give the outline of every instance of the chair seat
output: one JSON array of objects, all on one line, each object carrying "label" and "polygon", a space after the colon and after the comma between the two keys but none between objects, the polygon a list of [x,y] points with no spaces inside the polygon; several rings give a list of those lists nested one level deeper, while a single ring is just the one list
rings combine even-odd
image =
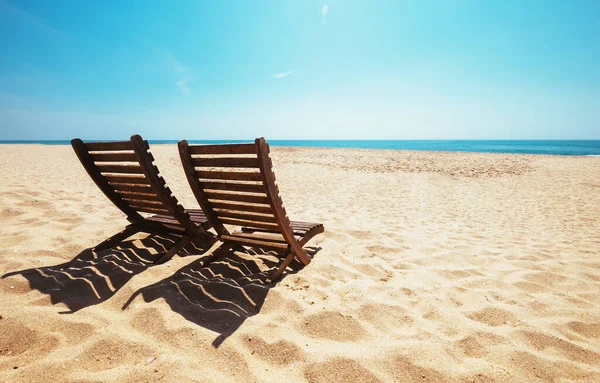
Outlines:
[{"label": "chair seat", "polygon": [[[207,219],[202,210],[196,209],[186,209],[185,212],[189,214],[192,221],[197,225],[202,227],[206,229],[210,229],[210,224]],[[183,228],[179,222],[173,217],[165,215],[155,214],[157,215],[152,215],[146,218],[146,220],[156,222],[162,224],[171,226],[175,226]]]},{"label": "chair seat", "polygon": [[[241,231],[237,231],[228,235],[223,235],[219,238],[226,242],[231,242],[268,248],[279,249],[287,249],[288,245],[284,239],[281,233],[262,229],[242,227]],[[292,230],[296,239],[301,245],[305,243],[314,236],[324,231],[323,224],[295,221],[290,221]]]}]

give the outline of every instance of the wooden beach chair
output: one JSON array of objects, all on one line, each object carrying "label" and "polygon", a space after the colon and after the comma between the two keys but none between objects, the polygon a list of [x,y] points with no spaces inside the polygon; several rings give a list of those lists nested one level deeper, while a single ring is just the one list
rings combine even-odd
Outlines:
[{"label": "wooden beach chair", "polygon": [[[282,259],[278,267],[269,277],[270,282],[276,281],[295,258],[303,265],[308,265],[311,260],[303,247],[311,238],[324,231],[323,224],[292,221],[289,220],[279,194],[269,154],[269,147],[264,138],[256,138],[255,143],[204,145],[190,145],[184,139],[178,143],[179,151],[185,172],[193,192],[211,224],[218,234],[218,239],[223,242],[223,253],[237,245],[273,249],[283,253]],[[237,231],[231,231],[224,226],[231,225],[237,227]]]},{"label": "wooden beach chair", "polygon": [[125,239],[138,232],[144,232],[152,234],[175,234],[180,236],[173,246],[154,263],[166,262],[193,240],[201,237],[205,239],[212,237],[207,231],[211,225],[201,210],[184,210],[165,183],[164,179],[159,174],[158,168],[153,164],[154,158],[150,152],[148,143],[138,135],[133,135],[129,141],[103,142],[84,142],[80,139],[76,138],[71,141],[72,147],[89,175],[104,194],[126,215],[130,224],[122,232],[118,233],[93,248],[97,251],[113,247]]}]

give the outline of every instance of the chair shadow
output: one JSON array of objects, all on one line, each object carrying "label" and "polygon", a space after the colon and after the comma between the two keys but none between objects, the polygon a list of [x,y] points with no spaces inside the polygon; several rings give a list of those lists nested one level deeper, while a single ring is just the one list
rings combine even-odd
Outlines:
[{"label": "chair shadow", "polygon": [[[240,327],[246,319],[258,314],[264,302],[268,292],[276,283],[269,285],[265,282],[270,273],[278,266],[279,258],[274,251],[266,252],[260,249],[239,248],[234,251],[230,249],[217,259],[205,266],[207,257],[203,257],[185,266],[169,277],[136,291],[123,306],[124,311],[140,294],[146,303],[159,299],[164,299],[171,309],[189,321],[220,334],[211,344],[216,348]],[[297,273],[303,266],[295,260],[289,269],[281,276],[280,281],[288,275]],[[306,247],[307,252],[312,259],[321,247]]]},{"label": "chair shadow", "polygon": [[[68,307],[69,311],[59,312],[63,314],[73,313],[86,307],[98,304],[110,298],[134,276],[152,266],[154,262],[174,244],[178,237],[167,235],[151,235],[140,240],[123,241],[114,248],[94,252],[91,247],[84,250],[71,260],[61,264],[28,269],[6,273],[2,278],[21,275],[28,280],[30,287],[50,296],[52,304],[63,303]],[[184,256],[206,252],[212,244],[195,241],[179,252]]]}]

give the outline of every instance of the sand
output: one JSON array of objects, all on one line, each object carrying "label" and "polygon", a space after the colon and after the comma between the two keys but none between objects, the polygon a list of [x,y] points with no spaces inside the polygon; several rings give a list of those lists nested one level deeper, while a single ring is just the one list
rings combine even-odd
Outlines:
[{"label": "sand", "polygon": [[[164,266],[150,264],[173,238],[136,236],[119,247],[94,254],[88,249],[123,228],[127,221],[93,184],[68,146],[0,145],[0,274],[20,272],[0,279],[0,382],[208,382],[212,381],[267,382],[296,381],[323,382],[600,382],[600,158],[547,156],[332,149],[273,148],[272,155],[283,200],[291,219],[323,222],[327,231],[307,244],[314,261],[302,270],[285,275],[276,286],[263,286],[255,277],[274,263],[274,255],[257,249],[236,253],[203,269],[200,264],[214,249],[197,243]],[[152,149],[161,172],[178,198],[188,209],[198,206],[187,184],[174,145],[154,145]],[[59,265],[78,257],[68,266]]]}]

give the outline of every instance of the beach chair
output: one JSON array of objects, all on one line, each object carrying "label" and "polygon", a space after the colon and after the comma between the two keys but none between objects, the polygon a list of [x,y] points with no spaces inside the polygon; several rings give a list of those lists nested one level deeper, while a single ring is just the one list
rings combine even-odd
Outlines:
[{"label": "beach chair", "polygon": [[[316,223],[290,221],[281,200],[269,156],[269,147],[264,138],[257,138],[254,143],[205,145],[190,145],[183,139],[178,145],[184,169],[192,190],[209,221],[218,234],[217,239],[223,242],[221,255],[234,246],[246,246],[276,250],[283,255],[278,267],[269,277],[267,282],[275,282],[295,258],[303,265],[308,265],[311,260],[303,247],[311,238],[324,231],[323,224]],[[230,231],[225,225],[237,227],[236,231]]]},{"label": "beach chair", "polygon": [[180,237],[169,250],[154,263],[165,263],[192,241],[199,238],[210,239],[214,242],[214,236],[206,231],[211,225],[201,210],[184,210],[165,183],[164,179],[159,174],[158,168],[153,164],[154,158],[150,152],[148,143],[138,135],[133,135],[129,141],[101,142],[84,142],[80,139],[76,138],[71,141],[72,146],[83,166],[92,179],[109,200],[125,214],[130,224],[122,232],[118,233],[93,248],[97,251],[113,247],[122,241],[138,232],[154,234],[174,234]]}]

